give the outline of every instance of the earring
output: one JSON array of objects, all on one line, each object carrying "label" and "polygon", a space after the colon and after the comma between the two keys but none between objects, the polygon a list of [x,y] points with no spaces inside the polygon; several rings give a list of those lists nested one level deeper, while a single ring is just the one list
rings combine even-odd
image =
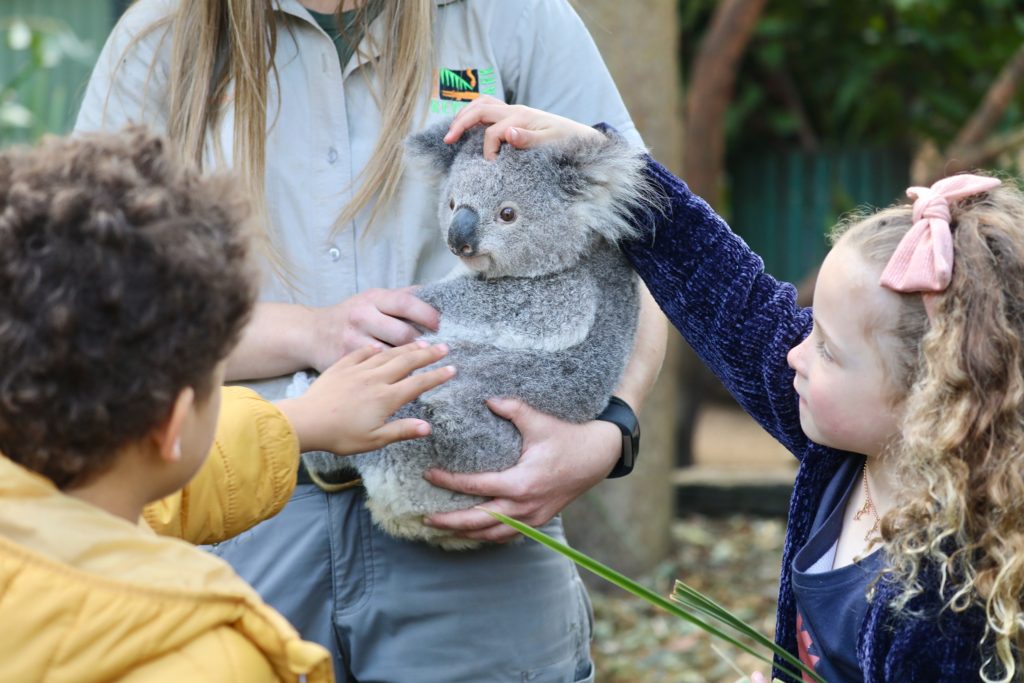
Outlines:
[{"label": "earring", "polygon": [[182,455],[180,438],[176,438],[174,442],[172,449],[172,460],[176,462],[181,460]]}]

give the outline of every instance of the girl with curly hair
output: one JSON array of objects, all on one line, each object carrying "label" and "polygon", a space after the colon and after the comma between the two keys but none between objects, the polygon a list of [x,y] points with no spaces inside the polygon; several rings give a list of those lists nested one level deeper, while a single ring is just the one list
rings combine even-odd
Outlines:
[{"label": "girl with curly hair", "polygon": [[[664,211],[637,216],[646,236],[623,247],[667,315],[748,412],[801,461],[790,504],[775,639],[830,681],[942,682],[1023,680],[1021,650],[1024,640],[1024,196],[1015,184],[987,176],[957,175],[906,192],[914,202],[847,219],[834,231],[834,245],[820,269],[812,308],[797,307],[795,287],[766,275],[761,259],[681,181],[651,159],[648,174],[665,195]],[[554,115],[490,101],[473,104],[455,118],[449,142],[475,123],[491,124],[485,143],[493,154],[502,140],[520,148],[573,135],[598,135],[598,131]]]}]

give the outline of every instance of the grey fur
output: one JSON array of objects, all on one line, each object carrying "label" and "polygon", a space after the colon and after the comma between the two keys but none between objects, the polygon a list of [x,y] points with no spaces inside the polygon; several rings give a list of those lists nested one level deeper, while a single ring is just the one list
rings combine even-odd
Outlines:
[{"label": "grey fur", "polygon": [[[613,243],[632,233],[628,211],[646,200],[642,155],[617,136],[577,140],[533,150],[515,150],[504,145],[496,162],[482,157],[482,129],[471,130],[457,146],[443,144],[446,122],[410,138],[407,147],[413,158],[430,164],[441,182],[439,217],[442,233],[457,256],[463,248],[475,254],[462,259],[465,267],[446,279],[423,287],[417,294],[441,312],[440,331],[422,335],[427,342],[447,342],[452,350],[443,362],[456,365],[457,377],[404,408],[397,417],[419,416],[433,425],[430,438],[398,443],[352,460],[363,478],[373,519],[386,531],[400,537],[422,539],[449,549],[474,547],[479,544],[422,525],[423,515],[468,508],[485,500],[433,487],[421,475],[430,466],[457,472],[501,471],[518,462],[522,439],[512,424],[490,413],[484,402],[489,397],[515,397],[546,413],[578,424],[594,418],[605,406],[624,369],[633,344],[638,308],[638,279]],[[518,214],[513,223],[503,224],[499,213],[508,206]]]}]

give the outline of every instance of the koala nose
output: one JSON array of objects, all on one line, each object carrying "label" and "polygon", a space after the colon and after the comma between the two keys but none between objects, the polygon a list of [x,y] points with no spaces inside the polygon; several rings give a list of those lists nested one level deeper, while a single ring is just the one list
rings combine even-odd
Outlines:
[{"label": "koala nose", "polygon": [[470,208],[464,206],[457,209],[450,222],[448,234],[448,244],[451,251],[456,255],[462,257],[474,256],[479,245],[477,231],[479,220],[477,212]]}]

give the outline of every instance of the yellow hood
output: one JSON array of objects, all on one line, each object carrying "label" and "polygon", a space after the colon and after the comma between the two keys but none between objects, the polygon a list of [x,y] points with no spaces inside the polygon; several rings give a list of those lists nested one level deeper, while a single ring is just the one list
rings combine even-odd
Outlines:
[{"label": "yellow hood", "polygon": [[311,682],[332,679],[330,657],[322,647],[303,641],[283,617],[264,604],[252,588],[245,584],[226,563],[180,540],[158,536],[143,524],[136,526],[58,491],[49,481],[0,456],[0,620],[5,634],[0,639],[0,680],[86,682],[117,680],[147,665],[145,681],[181,680],[183,660],[195,667],[195,652],[242,651],[243,657],[207,663],[235,673],[229,680],[298,680],[301,673]]}]

